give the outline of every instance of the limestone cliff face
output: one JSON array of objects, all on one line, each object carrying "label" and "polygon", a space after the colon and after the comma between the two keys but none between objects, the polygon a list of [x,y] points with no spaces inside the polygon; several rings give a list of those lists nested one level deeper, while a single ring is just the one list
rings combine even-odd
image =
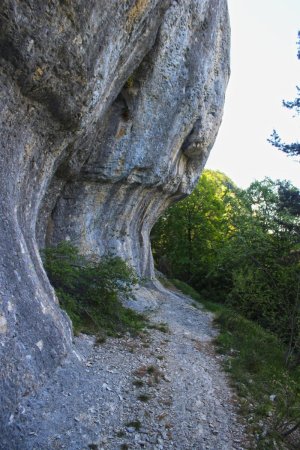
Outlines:
[{"label": "limestone cliff face", "polygon": [[0,156],[0,358],[0,408],[1,424],[7,426],[17,406],[18,398],[36,388],[60,363],[71,347],[71,334],[69,321],[60,309],[43,269],[38,248],[69,238],[85,253],[115,253],[130,261],[142,276],[153,277],[153,265],[149,240],[150,228],[168,205],[191,192],[205,163],[219,127],[229,71],[229,30],[226,0],[48,0],[2,0],[0,10],[0,86],[1,147]]}]

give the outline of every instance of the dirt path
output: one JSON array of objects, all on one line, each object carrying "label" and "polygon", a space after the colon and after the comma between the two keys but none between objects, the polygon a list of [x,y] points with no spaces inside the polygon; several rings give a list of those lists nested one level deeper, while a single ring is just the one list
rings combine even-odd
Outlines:
[{"label": "dirt path", "polygon": [[220,450],[243,449],[243,427],[236,412],[234,399],[220,365],[219,357],[215,355],[211,341],[216,333],[212,326],[212,314],[195,308],[187,297],[173,293],[152,293],[160,306],[149,315],[156,327],[140,338],[125,337],[121,339],[109,339],[103,344],[95,346],[93,337],[82,336],[76,339],[74,355],[56,372],[55,376],[39,395],[23,404],[11,423],[8,437],[1,446],[1,450],[53,450],[57,449],[78,450],[109,450],[130,449],[167,450]]}]

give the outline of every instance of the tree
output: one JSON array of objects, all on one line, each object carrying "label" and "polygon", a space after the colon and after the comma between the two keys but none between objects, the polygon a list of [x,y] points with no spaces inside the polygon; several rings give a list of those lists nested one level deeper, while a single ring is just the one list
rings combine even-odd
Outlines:
[{"label": "tree", "polygon": [[231,215],[233,210],[232,204],[235,197],[235,189],[234,184],[224,173],[205,170],[202,175],[196,188],[190,196],[169,208],[164,215],[155,226],[152,232],[152,248],[158,269],[162,271],[172,278],[177,278],[190,284],[199,290],[209,290],[211,295],[212,290],[216,291],[224,289],[223,274],[216,270],[219,249],[233,232],[232,227]]},{"label": "tree", "polygon": [[269,179],[254,182],[247,190],[238,189],[228,177],[222,173],[205,170],[195,190],[191,196],[169,208],[153,230],[152,237],[153,252],[158,268],[172,278],[177,278],[192,285],[204,298],[215,301],[225,302],[248,318],[255,321],[268,330],[276,334],[288,347],[287,360],[292,361],[291,355],[300,354],[300,191],[286,181],[273,181]]},{"label": "tree", "polygon": [[[272,145],[285,153],[290,156],[300,156],[300,144],[298,141],[291,143],[283,143],[279,135],[275,129],[273,132],[268,140]],[[289,101],[283,100],[283,106],[291,110],[295,111],[296,115],[300,115],[300,87],[296,85],[297,92],[295,100]],[[298,49],[297,56],[300,60],[300,31],[298,31]]]},{"label": "tree", "polygon": [[227,302],[248,318],[255,321],[270,331],[278,335],[288,346],[287,360],[293,354],[300,355],[300,240],[299,236],[300,222],[300,194],[299,190],[286,181],[273,181],[268,178],[260,182],[256,181],[246,190],[239,193],[242,198],[240,203],[242,206],[234,218],[234,224],[236,231],[231,240],[224,245],[219,256],[227,265],[227,272],[231,273],[232,279],[231,289],[227,293]]}]

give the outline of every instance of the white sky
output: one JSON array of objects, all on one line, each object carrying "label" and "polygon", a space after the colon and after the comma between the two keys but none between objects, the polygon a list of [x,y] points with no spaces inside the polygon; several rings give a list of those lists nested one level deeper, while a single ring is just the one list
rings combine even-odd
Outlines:
[{"label": "white sky", "polygon": [[227,175],[240,187],[246,187],[255,179],[263,179],[266,175],[273,179],[290,179],[294,185],[300,187],[300,164],[284,154],[266,141],[275,128],[284,141],[291,142],[300,141],[300,117],[293,118],[293,112],[282,106],[282,99],[293,100],[296,96],[296,85],[300,85],[300,62],[297,58],[297,33],[300,28],[300,0],[228,0],[232,34],[231,39],[231,76],[226,96],[223,120],[217,140],[205,168],[222,171]]}]

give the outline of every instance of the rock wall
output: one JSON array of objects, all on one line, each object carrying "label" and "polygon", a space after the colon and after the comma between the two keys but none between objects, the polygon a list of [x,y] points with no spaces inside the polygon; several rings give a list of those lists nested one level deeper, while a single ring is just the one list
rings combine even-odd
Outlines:
[{"label": "rock wall", "polygon": [[205,163],[220,124],[225,91],[229,73],[229,30],[226,0],[88,0],[2,0],[0,8],[0,84],[1,88],[0,109],[1,124],[0,133],[0,234],[0,424],[6,426],[12,420],[20,398],[38,387],[62,361],[71,348],[71,331],[68,319],[58,306],[57,300],[44,272],[38,248],[69,238],[85,253],[115,253],[130,261],[142,276],[153,277],[153,266],[149,238],[151,228],[159,216],[168,205],[191,192]]}]

